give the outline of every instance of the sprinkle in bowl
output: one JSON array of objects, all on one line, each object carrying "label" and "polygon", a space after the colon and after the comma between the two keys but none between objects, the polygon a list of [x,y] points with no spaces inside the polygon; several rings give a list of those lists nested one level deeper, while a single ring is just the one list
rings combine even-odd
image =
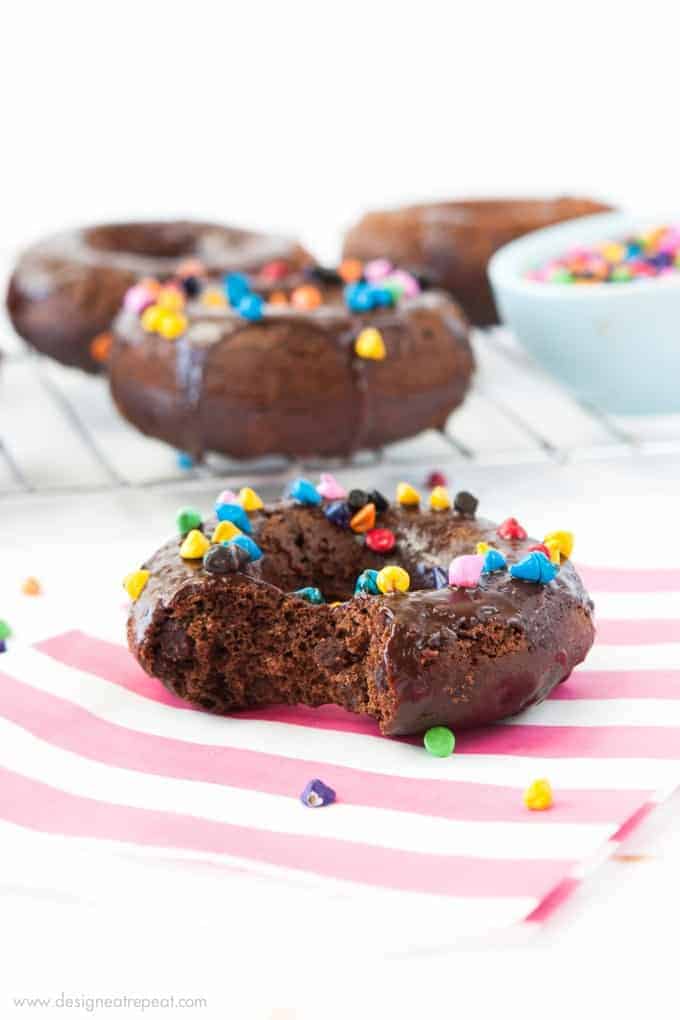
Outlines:
[{"label": "sprinkle in bowl", "polygon": [[564,256],[573,251],[592,252],[609,243],[615,249],[628,239],[649,236],[662,225],[680,225],[680,215],[637,216],[625,213],[609,213],[595,215],[535,231],[500,248],[490,260],[488,272],[502,321],[509,326],[526,349],[580,399],[611,413],[636,415],[680,412],[680,266],[664,257],[656,275],[637,275],[628,280],[618,269],[604,282],[595,275],[587,283],[561,282]]}]

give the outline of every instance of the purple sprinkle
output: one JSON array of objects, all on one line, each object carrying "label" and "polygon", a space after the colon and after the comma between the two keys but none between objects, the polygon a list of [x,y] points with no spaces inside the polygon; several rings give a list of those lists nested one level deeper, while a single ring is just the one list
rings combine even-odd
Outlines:
[{"label": "purple sprinkle", "polygon": [[334,790],[318,779],[313,779],[308,782],[305,787],[300,796],[301,801],[306,807],[315,808],[326,806],[332,803],[336,800],[336,794]]},{"label": "purple sprinkle", "polygon": [[0,640],[0,654],[6,652],[7,650],[6,642],[4,640]]}]

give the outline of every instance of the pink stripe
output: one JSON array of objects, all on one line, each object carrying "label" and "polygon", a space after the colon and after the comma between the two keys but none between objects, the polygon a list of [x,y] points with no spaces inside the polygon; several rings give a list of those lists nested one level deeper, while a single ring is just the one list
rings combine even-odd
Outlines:
[{"label": "pink stripe", "polygon": [[[459,734],[456,750],[465,753],[504,754],[547,757],[581,757],[604,758],[611,757],[680,758],[680,730],[676,728],[656,727],[565,727],[534,725],[499,725],[482,730]],[[67,664],[87,671],[151,698],[165,702],[167,695],[157,697],[161,685],[147,677],[125,649],[73,631],[39,644],[40,650]],[[246,712],[241,715],[254,720],[278,721],[301,726],[377,735],[377,728],[373,722],[331,706],[318,709],[310,709],[294,706],[281,706],[269,709]],[[173,698],[172,703],[182,708],[182,702]]]},{"label": "pink stripe", "polygon": [[657,671],[653,670],[612,672],[583,670],[578,669],[565,682],[558,685],[550,696],[552,700],[631,698],[651,698],[674,699],[680,698],[680,670]]},{"label": "pink stripe", "polygon": [[667,643],[680,641],[680,619],[648,619],[639,620],[617,619],[606,619],[597,621],[597,643],[607,645],[637,645]]},{"label": "pink stripe", "polygon": [[[78,706],[0,673],[0,714],[54,746],[111,766],[175,778],[208,782],[295,798],[309,779],[319,775],[336,790],[343,803],[461,820],[484,821],[512,821],[540,825],[540,815],[525,810],[520,788],[386,776],[368,771],[240,749],[191,743],[133,731],[99,718]],[[606,790],[562,790],[549,819],[554,822],[621,822],[649,798],[646,791]]]},{"label": "pink stripe", "polygon": [[612,841],[619,843],[624,842],[652,812],[657,805],[653,802],[649,801],[644,804],[631,816],[627,819],[619,829],[611,838]]},{"label": "pink stripe", "polygon": [[582,726],[506,725],[500,724],[489,728],[458,734],[455,753],[528,756],[601,759],[608,758],[641,758],[671,760],[680,759],[680,729],[668,727],[618,726]]},{"label": "pink stripe", "polygon": [[307,871],[321,876],[413,892],[466,897],[545,897],[573,866],[574,862],[543,860],[496,860],[414,853],[353,843],[348,841],[286,834],[203,820],[190,816],[115,805],[70,794],[0,767],[0,814],[7,821],[44,832],[79,837],[116,840],[143,845],[224,854],[273,865]]},{"label": "pink stripe", "polygon": [[545,922],[550,918],[562,907],[564,903],[581,883],[581,880],[573,877],[567,877],[553,889],[529,915],[524,920],[528,922]]},{"label": "pink stripe", "polygon": [[579,566],[578,570],[588,589],[593,592],[619,592],[642,593],[680,591],[680,569],[635,569]]}]

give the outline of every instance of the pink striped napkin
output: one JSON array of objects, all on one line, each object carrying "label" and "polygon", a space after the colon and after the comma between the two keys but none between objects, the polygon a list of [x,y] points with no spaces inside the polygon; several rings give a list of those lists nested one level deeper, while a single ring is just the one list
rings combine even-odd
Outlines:
[{"label": "pink striped napkin", "polygon": [[[455,756],[444,760],[431,758],[415,740],[391,741],[380,738],[373,723],[336,709],[273,708],[221,719],[189,708],[141,671],[124,647],[80,631],[65,632],[29,648],[13,648],[0,663],[0,821],[45,834],[190,853],[281,876],[300,875],[320,886],[340,883],[354,895],[377,888],[412,897],[447,897],[454,917],[457,903],[468,918],[477,912],[489,929],[521,920],[543,921],[599,859],[612,850],[680,780],[680,619],[666,610],[680,601],[680,571],[583,570],[600,610],[597,641],[589,660],[542,705],[509,722],[459,736]],[[556,798],[553,810],[536,814],[525,810],[521,794],[528,782],[543,775],[551,779]],[[328,809],[309,811],[298,802],[299,791],[316,776],[337,790],[338,803]]]}]

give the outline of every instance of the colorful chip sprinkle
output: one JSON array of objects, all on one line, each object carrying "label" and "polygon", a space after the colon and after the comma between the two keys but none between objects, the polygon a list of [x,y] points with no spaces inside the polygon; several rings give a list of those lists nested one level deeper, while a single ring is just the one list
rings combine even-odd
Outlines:
[{"label": "colorful chip sprinkle", "polygon": [[396,565],[389,565],[382,568],[378,573],[376,579],[376,583],[380,592],[387,594],[397,592],[403,593],[408,591],[410,586],[410,577],[407,571]]},{"label": "colorful chip sprinkle", "polygon": [[680,270],[680,224],[663,225],[642,234],[628,236],[618,241],[606,240],[594,245],[574,247],[564,254],[527,273],[527,279],[540,283],[563,284],[589,284],[600,283],[619,284],[653,278],[675,276]]},{"label": "colorful chip sprinkle", "polygon": [[252,512],[263,509],[264,503],[255,490],[249,487],[244,487],[239,492],[238,497],[238,501],[246,512]]},{"label": "colorful chip sprinkle", "polygon": [[321,504],[322,498],[316,488],[311,482],[304,478],[298,478],[288,487],[288,495],[294,500],[304,505],[310,505],[315,506]]},{"label": "colorful chip sprinkle", "polygon": [[524,541],[527,537],[527,532],[519,523],[515,517],[509,517],[497,527],[497,536],[504,540],[519,540]]},{"label": "colorful chip sprinkle", "polygon": [[210,573],[223,575],[241,571],[250,560],[248,552],[239,545],[231,542],[211,546],[205,555],[203,561],[203,567]]},{"label": "colorful chip sprinkle", "polygon": [[390,529],[384,528],[373,528],[366,533],[365,544],[373,552],[384,554],[392,550],[396,543],[396,538],[394,534]]},{"label": "colorful chip sprinkle", "polygon": [[336,799],[336,792],[330,787],[318,779],[313,779],[307,783],[300,795],[300,800],[306,807],[315,808],[323,807],[332,804]]},{"label": "colorful chip sprinkle", "polygon": [[6,620],[0,618],[0,640],[5,640],[12,636],[12,630]]},{"label": "colorful chip sprinkle", "polygon": [[569,558],[573,552],[574,542],[574,537],[572,532],[562,530],[558,530],[550,533],[544,537],[544,544],[550,549],[552,546],[556,547],[561,557],[565,558]]},{"label": "colorful chip sprinkle", "polygon": [[180,547],[179,553],[182,559],[192,560],[197,559],[202,559],[210,547],[210,542],[202,532],[196,529],[192,529],[185,537]]},{"label": "colorful chip sprinkle", "polygon": [[22,593],[28,596],[37,596],[41,594],[42,588],[40,583],[37,578],[30,576],[24,580],[21,586]]},{"label": "colorful chip sprinkle", "polygon": [[430,507],[435,510],[443,510],[450,509],[451,505],[451,499],[447,489],[443,486],[438,485],[433,488],[430,494],[429,499]]},{"label": "colorful chip sprinkle", "polygon": [[317,491],[324,499],[333,500],[343,500],[347,498],[347,491],[337,480],[332,474],[326,473],[322,473],[317,487]]},{"label": "colorful chip sprinkle", "polygon": [[376,518],[376,509],[373,503],[367,503],[353,515],[350,521],[350,528],[357,533],[364,533],[369,531],[374,527]]},{"label": "colorful chip sprinkle", "polygon": [[537,810],[539,811],[549,809],[553,804],[553,794],[550,782],[546,778],[541,778],[533,781],[524,792],[524,803],[529,810]]},{"label": "colorful chip sprinkle", "polygon": [[325,599],[319,588],[311,586],[307,586],[297,590],[293,594],[312,604],[318,605],[325,604]]},{"label": "colorful chip sprinkle", "polygon": [[237,526],[240,530],[246,534],[252,533],[252,526],[249,518],[245,510],[237,503],[217,503],[215,509],[216,517],[221,521],[229,521]]},{"label": "colorful chip sprinkle", "polygon": [[450,563],[448,574],[449,584],[454,587],[470,588],[478,586],[485,560],[485,557],[479,554],[469,554],[456,556]]},{"label": "colorful chip sprinkle", "polygon": [[426,750],[432,755],[438,757],[448,757],[453,753],[455,746],[455,737],[452,731],[446,726],[437,726],[429,728],[424,735],[423,742]]},{"label": "colorful chip sprinkle", "polygon": [[[123,585],[127,593],[132,600],[136,601],[139,597],[144,589],[150,577],[150,572],[145,569],[139,569],[129,574],[124,578]],[[0,637],[6,636],[2,632],[0,627]]]},{"label": "colorful chip sprinkle", "polygon": [[238,535],[243,533],[232,521],[224,520],[218,523],[212,535],[211,543],[216,544],[227,542]]},{"label": "colorful chip sprinkle", "polygon": [[191,530],[200,528],[202,521],[202,515],[198,510],[192,507],[184,507],[178,510],[176,518],[178,530],[181,535],[185,535]]},{"label": "colorful chip sprinkle", "polygon": [[373,327],[369,327],[362,330],[357,337],[354,344],[355,353],[362,359],[375,360],[384,360],[386,357],[386,349],[383,337],[380,331]]},{"label": "colorful chip sprinkle", "polygon": [[357,579],[354,592],[356,594],[369,594],[376,595],[381,593],[377,583],[378,571],[371,569],[367,569],[360,574]]},{"label": "colorful chip sprinkle", "polygon": [[542,584],[547,584],[557,576],[558,567],[545,557],[544,553],[537,552],[530,552],[521,560],[510,567],[510,573],[512,577]]},{"label": "colorful chip sprinkle", "polygon": [[263,554],[262,551],[255,541],[247,535],[242,534],[236,536],[229,540],[226,544],[235,544],[242,548],[248,554],[250,561],[256,561],[262,558]]},{"label": "colorful chip sprinkle", "polygon": [[417,507],[420,503],[420,495],[414,487],[407,483],[402,482],[397,486],[396,497],[398,503],[402,506]]}]

